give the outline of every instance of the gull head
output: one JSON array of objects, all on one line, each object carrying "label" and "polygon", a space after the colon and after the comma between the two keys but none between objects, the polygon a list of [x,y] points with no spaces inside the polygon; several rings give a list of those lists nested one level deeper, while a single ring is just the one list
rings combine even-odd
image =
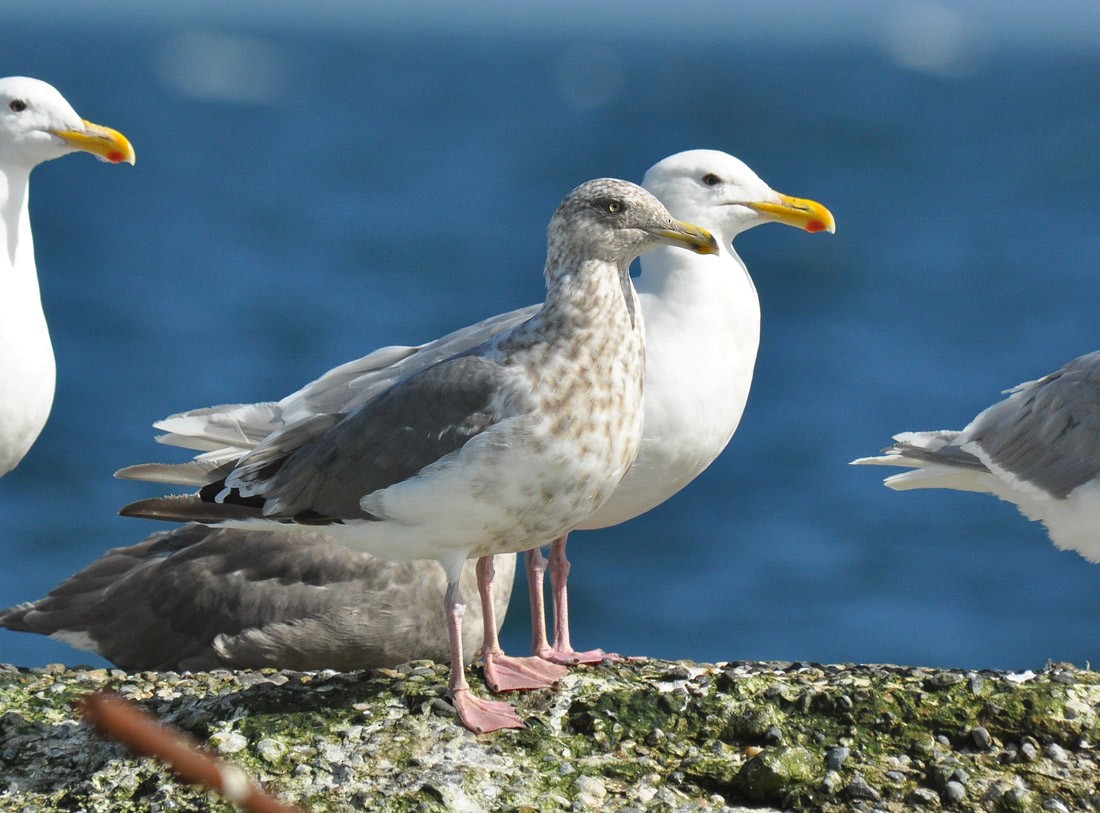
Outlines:
[{"label": "gull head", "polygon": [[812,232],[822,231],[835,232],[835,221],[828,209],[814,201],[796,198],[774,191],[752,170],[740,160],[726,153],[713,150],[691,150],[672,155],[656,163],[645,175],[642,185],[656,196],[673,212],[712,231],[722,244],[728,248],[736,234],[765,222],[780,222]]},{"label": "gull head", "polygon": [[135,164],[135,153],[129,141],[120,132],[82,119],[60,93],[48,83],[28,77],[0,77],[0,166],[31,168],[42,162],[76,151],[88,152],[102,161]]},{"label": "gull head", "polygon": [[616,179],[598,179],[582,184],[565,197],[551,220],[548,233],[551,255],[567,255],[579,260],[596,260],[627,264],[644,252],[661,245],[670,245],[690,249],[702,254],[717,254],[718,248],[714,237],[706,230],[673,218],[663,204],[650,193],[636,184]]}]

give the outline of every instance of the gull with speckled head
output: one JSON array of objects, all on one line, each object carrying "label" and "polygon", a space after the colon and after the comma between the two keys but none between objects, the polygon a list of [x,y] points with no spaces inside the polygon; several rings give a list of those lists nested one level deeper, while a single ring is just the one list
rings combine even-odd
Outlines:
[{"label": "gull with speckled head", "polygon": [[985,409],[962,430],[906,432],[894,436],[895,443],[878,456],[853,460],[853,465],[885,465],[911,469],[885,478],[885,485],[896,490],[939,488],[990,493],[1016,505],[1027,518],[1043,522],[1056,548],[1075,551],[1092,563],[1100,563],[1100,350],[1072,360],[1053,373],[1006,391],[1009,397]]},{"label": "gull with speckled head", "polygon": [[52,406],[55,384],[55,360],[40,295],[28,205],[30,173],[38,164],[77,151],[87,152],[106,162],[135,164],[135,153],[128,140],[117,131],[83,120],[54,87],[38,79],[15,76],[0,78],[0,382],[0,477],[13,469],[26,455],[46,423]]},{"label": "gull with speckled head", "polygon": [[545,302],[533,316],[467,351],[445,358],[383,390],[350,414],[315,414],[268,435],[253,450],[215,470],[196,494],[140,501],[122,510],[127,515],[258,529],[300,527],[324,532],[339,543],[389,559],[436,558],[448,574],[446,606],[451,635],[451,693],[464,725],[479,732],[523,725],[508,704],[478,699],[465,681],[460,629],[464,606],[457,591],[465,559],[530,549],[573,528],[607,501],[636,456],[641,437],[645,345],[643,320],[629,275],[629,265],[639,254],[663,244],[713,253],[718,247],[709,232],[673,219],[652,194],[629,182],[602,179],[583,184],[563,199],[548,227]]},{"label": "gull with speckled head", "polygon": [[[671,498],[707,468],[727,446],[741,419],[751,387],[760,334],[760,307],[756,289],[745,265],[731,244],[737,235],[758,225],[775,221],[811,232],[835,232],[834,216],[820,203],[775,192],[739,159],[720,151],[700,149],[678,152],[649,168],[642,183],[676,215],[713,232],[720,250],[712,256],[670,251],[661,246],[643,256],[635,286],[646,326],[647,344],[643,435],[637,459],[610,499],[575,528],[586,530],[613,526],[638,516]],[[567,537],[563,535],[551,545],[550,567],[556,625],[553,643],[547,639],[542,584],[547,561],[536,548],[525,555],[532,603],[533,651],[557,663],[593,662],[605,656],[601,650],[574,651],[570,639],[566,583],[570,567],[565,554]]]}]

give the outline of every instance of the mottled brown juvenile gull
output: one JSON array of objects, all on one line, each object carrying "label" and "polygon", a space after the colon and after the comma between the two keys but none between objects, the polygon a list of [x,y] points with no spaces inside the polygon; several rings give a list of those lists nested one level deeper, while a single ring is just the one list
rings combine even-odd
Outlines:
[{"label": "mottled brown juvenile gull", "polygon": [[460,627],[464,608],[457,590],[465,559],[528,549],[567,532],[606,501],[635,458],[641,437],[645,331],[628,270],[633,258],[662,243],[716,252],[714,237],[699,228],[674,220],[650,193],[625,181],[602,179],[582,184],[562,201],[548,228],[545,303],[534,316],[485,342],[402,379],[347,415],[318,414],[272,433],[252,450],[215,473],[197,494],[141,501],[125,508],[123,514],[248,528],[312,526],[348,546],[394,560],[437,558],[447,571],[452,673],[450,689],[463,723],[476,732],[523,725],[508,704],[476,699],[464,678]]},{"label": "mottled brown juvenile gull", "polygon": [[[36,633],[97,654],[130,671],[241,669],[353,670],[388,667],[416,659],[447,660],[451,653],[442,602],[447,586],[445,573],[436,560],[388,561],[335,544],[323,533],[245,530],[190,524],[130,546],[113,549],[51,590],[45,598],[0,610],[0,626],[16,632]],[[485,623],[497,634],[506,616],[516,565],[515,553],[493,556],[496,576],[490,587],[491,619],[485,619],[475,583],[475,562],[469,559],[463,569],[463,602],[475,601],[463,618],[463,653],[468,664],[483,646]]]},{"label": "mottled brown juvenile gull", "polygon": [[[775,221],[814,232],[835,230],[833,217],[822,205],[775,192],[739,159],[715,150],[689,150],[661,160],[647,172],[643,185],[677,216],[701,224],[716,235],[722,249],[715,255],[699,255],[663,246],[641,256],[641,275],[635,282],[646,324],[647,348],[643,438],[638,458],[609,501],[579,527],[596,529],[631,519],[678,492],[718,456],[736,429],[748,398],[759,339],[760,307],[754,284],[731,243],[739,233],[762,223]],[[347,413],[399,379],[482,342],[535,314],[538,305],[494,317],[418,347],[390,346],[336,368],[280,402],[220,406],[176,415],[155,424],[167,433],[157,440],[205,453],[183,466],[143,466],[123,471],[123,476],[201,487],[214,469],[244,454],[270,432],[315,414]],[[544,617],[542,578],[547,562],[536,548],[526,554],[532,597],[533,650],[550,661],[568,663],[598,659],[602,651],[575,652],[570,643],[566,586],[565,536],[553,544],[551,567],[556,621],[553,645],[547,639]],[[485,677],[495,689],[538,685],[539,675],[510,674],[498,668],[497,644],[489,638]]]},{"label": "mottled brown juvenile gull", "polygon": [[882,456],[856,459],[853,464],[889,465],[913,469],[888,477],[884,483],[892,489],[942,488],[990,493],[1016,505],[1028,519],[1042,521],[1056,547],[1075,551],[1091,562],[1100,563],[1100,350],[1069,362],[1056,372],[1006,391],[1010,396],[983,411],[961,431],[948,430],[902,433],[894,436],[895,444],[885,449]]},{"label": "mottled brown juvenile gull", "polygon": [[44,426],[51,409],[55,385],[55,361],[40,296],[28,206],[29,178],[35,165],[77,151],[86,151],[105,161],[135,163],[133,147],[119,132],[82,120],[55,88],[40,80],[24,77],[0,77],[0,383],[0,477],[14,468],[25,456]]},{"label": "mottled brown juvenile gull", "polygon": [[[224,529],[194,524],[154,535],[136,545],[114,549],[40,598],[0,612],[0,625],[14,631],[38,633],[96,653],[126,670],[187,671],[272,668],[306,670],[353,670],[393,666],[414,659],[448,660],[450,649],[442,602],[447,584],[443,569],[433,560],[390,562],[335,544],[322,533]],[[475,563],[469,560],[464,569],[464,599],[476,599],[463,621],[462,650],[468,663],[483,643],[482,614],[473,583]],[[515,567],[515,554],[498,555],[491,602],[500,627],[506,613]]]}]

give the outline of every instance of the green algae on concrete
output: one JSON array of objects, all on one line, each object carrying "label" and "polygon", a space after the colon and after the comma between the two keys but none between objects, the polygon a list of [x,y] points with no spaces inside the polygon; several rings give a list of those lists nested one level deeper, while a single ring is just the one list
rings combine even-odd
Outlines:
[{"label": "green algae on concrete", "polygon": [[460,728],[444,691],[445,669],[426,661],[368,673],[218,672],[195,674],[127,674],[118,670],[0,669],[0,811],[219,811],[231,809],[205,792],[179,784],[149,760],[136,760],[75,721],[74,704],[87,691],[109,687],[210,743],[225,758],[235,761],[287,800],[319,810],[433,811],[438,810],[731,810],[760,803],[792,810],[1100,810],[1100,764],[1093,744],[1100,742],[1100,675],[1061,664],[1021,675],[897,667],[738,662],[712,665],[644,660],[577,669],[557,688],[512,697],[529,728],[478,737]]},{"label": "green algae on concrete", "polygon": [[811,782],[821,773],[810,750],[801,746],[781,746],[764,750],[744,764],[737,776],[737,784],[750,801],[761,803],[766,802],[784,803],[791,790]]}]

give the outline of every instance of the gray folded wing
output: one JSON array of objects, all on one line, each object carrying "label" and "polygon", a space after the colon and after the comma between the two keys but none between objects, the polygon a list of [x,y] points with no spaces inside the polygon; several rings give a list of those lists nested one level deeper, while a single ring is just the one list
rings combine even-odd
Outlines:
[{"label": "gray folded wing", "polygon": [[194,462],[180,466],[131,467],[120,472],[121,477],[195,485],[205,471],[212,471],[247,452],[274,431],[318,414],[349,414],[393,384],[450,357],[464,352],[530,318],[539,309],[537,305],[498,315],[453,332],[427,344],[413,347],[395,346],[381,348],[362,358],[340,365],[278,402],[220,405],[177,414],[153,424],[166,433],[157,438],[160,442],[204,452]]},{"label": "gray folded wing", "polygon": [[213,522],[250,516],[321,523],[349,519],[373,519],[359,507],[363,496],[415,476],[419,471],[463,447],[472,438],[491,428],[503,419],[529,412],[534,403],[514,368],[472,353],[444,360],[390,387],[347,416],[315,415],[273,434],[237,463],[228,477],[208,483],[197,497],[141,501],[123,509],[123,515]]}]

